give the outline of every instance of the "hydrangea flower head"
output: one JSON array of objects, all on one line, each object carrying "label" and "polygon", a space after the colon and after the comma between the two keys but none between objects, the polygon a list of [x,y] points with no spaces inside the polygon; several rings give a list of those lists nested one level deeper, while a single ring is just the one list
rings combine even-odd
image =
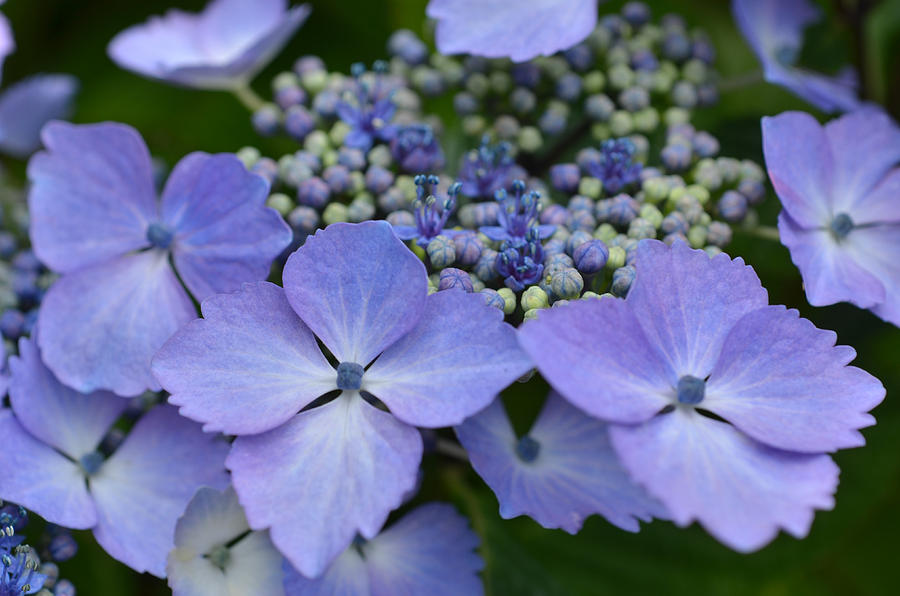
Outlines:
[{"label": "hydrangea flower head", "polygon": [[628,473],[662,503],[675,523],[682,526],[696,520],[721,541],[739,551],[754,551],[772,540],[780,528],[799,538],[807,534],[815,510],[831,508],[839,469],[826,453],[865,443],[858,430],[875,422],[867,412],[883,399],[885,391],[879,380],[848,364],[856,354],[849,346],[835,346],[836,334],[818,329],[790,309],[767,305],[767,295],[752,269],[722,254],[713,258],[678,241],[671,247],[654,240],[643,240],[638,247],[635,264],[637,276],[626,298],[580,301],[546,311],[520,328],[520,342],[549,383],[573,404],[592,415],[610,422],[611,443]]},{"label": "hydrangea flower head", "polygon": [[47,579],[46,575],[37,572],[35,560],[30,554],[30,547],[19,547],[10,552],[3,552],[0,556],[0,596],[20,596],[34,594],[40,591]]},{"label": "hydrangea flower head", "polygon": [[765,81],[783,86],[825,112],[848,111],[859,108],[862,104],[857,95],[858,80],[854,71],[848,68],[837,76],[831,77],[795,66],[802,47],[804,29],[820,18],[820,10],[809,0],[732,0],[732,9],[737,25],[762,64]]},{"label": "hydrangea flower head", "polygon": [[495,193],[495,199],[500,205],[498,213],[499,226],[483,226],[478,229],[492,240],[499,241],[511,240],[524,241],[531,230],[536,228],[540,239],[548,238],[556,229],[556,225],[543,225],[538,223],[538,216],[541,208],[540,199],[540,193],[536,191],[526,191],[525,181],[520,180],[513,180],[511,194],[501,187]]},{"label": "hydrangea flower head", "polygon": [[456,427],[456,434],[468,453],[473,467],[498,496],[501,518],[508,519],[521,515],[529,515],[545,528],[560,528],[573,534],[578,532],[587,516],[598,513],[618,527],[635,533],[639,528],[638,520],[649,521],[652,516],[663,517],[665,513],[661,506],[632,481],[620,463],[610,444],[607,424],[583,413],[552,391],[529,433],[517,438],[500,400],[496,400],[487,408]]},{"label": "hydrangea flower head", "polygon": [[610,139],[603,142],[599,151],[586,160],[584,166],[588,174],[602,181],[604,192],[609,195],[616,194],[624,188],[639,181],[642,169],[642,164],[635,160],[636,147],[630,139],[626,138]]},{"label": "hydrangea flower head", "polygon": [[511,182],[510,176],[516,167],[507,142],[500,142],[495,145],[491,145],[489,137],[484,136],[478,149],[474,149],[468,152],[462,159],[459,171],[459,178],[462,185],[462,193],[468,197],[477,198],[493,198],[497,190],[505,189]]},{"label": "hydrangea flower head", "polygon": [[372,78],[367,77],[362,64],[353,64],[353,73],[355,77],[351,90],[347,91],[336,105],[336,112],[341,119],[351,127],[344,139],[344,144],[348,147],[364,150],[370,149],[376,140],[391,141],[397,133],[397,127],[390,123],[396,112],[392,89],[383,79],[386,66],[379,62],[375,66]]},{"label": "hydrangea flower head", "polygon": [[78,126],[54,121],[43,129],[44,151],[31,158],[28,173],[33,185],[29,196],[31,241],[38,258],[63,276],[46,294],[39,314],[39,343],[46,363],[62,382],[86,393],[102,387],[123,395],[136,395],[148,388],[159,388],[149,371],[151,356],[178,327],[195,317],[195,310],[185,286],[198,301],[214,293],[235,290],[244,282],[266,278],[272,260],[291,242],[292,232],[275,211],[264,206],[269,186],[260,176],[249,173],[234,155],[194,153],[179,161],[167,183],[161,199],[157,199],[150,156],[139,134],[128,126],[110,123]]},{"label": "hydrangea flower head", "polygon": [[211,0],[200,14],[171,9],[165,16],[152,18],[145,23],[133,26],[119,33],[108,45],[108,54],[119,66],[147,77],[190,87],[209,89],[232,89],[244,86],[279,52],[309,15],[309,5],[302,5],[289,9],[287,0]]},{"label": "hydrangea flower head", "polygon": [[175,548],[169,553],[167,567],[168,585],[173,589],[173,596],[240,596],[252,594],[264,594],[268,596],[284,596],[282,565],[283,558],[274,547],[265,532],[251,532],[232,486],[223,491],[203,486],[197,492],[176,524],[174,539]]},{"label": "hydrangea flower head", "polygon": [[900,128],[881,110],[865,109],[842,116],[822,127],[810,114],[791,112],[762,119],[764,150],[768,172],[783,206],[779,219],[780,237],[802,275],[807,298],[812,305],[818,306],[847,301],[871,310],[881,318],[900,326],[900,265],[896,257],[900,249]]},{"label": "hydrangea flower head", "polygon": [[[486,305],[482,296],[452,289],[428,295],[426,271],[421,261],[396,237],[387,221],[357,224],[334,224],[310,237],[286,262],[283,289],[270,283],[247,285],[238,293],[212,297],[202,303],[203,319],[189,323],[171,338],[154,358],[153,371],[184,416],[203,422],[207,431],[219,430],[237,436],[226,463],[252,529],[270,529],[272,541],[300,572],[309,577],[319,576],[358,534],[371,540],[415,483],[423,445],[417,426],[433,428],[458,424],[491,402],[495,394],[528,370],[531,364],[516,343],[514,330],[502,321],[502,313]],[[338,363],[332,367],[318,346],[317,337]]]},{"label": "hydrangea flower head", "polygon": [[92,529],[98,542],[111,555],[136,570],[164,577],[166,556],[171,549],[176,521],[199,486],[225,486],[228,480],[223,466],[228,444],[202,432],[198,426],[178,415],[176,409],[166,405],[157,406],[142,416],[112,455],[100,452],[101,441],[125,409],[128,401],[103,391],[83,395],[59,382],[42,362],[37,346],[28,338],[19,341],[19,356],[9,358],[12,375],[10,386],[11,409],[0,409],[0,432],[9,447],[0,451],[0,473],[4,477],[0,497],[23,505],[53,523],[76,529]]},{"label": "hydrangea flower head", "polygon": [[427,9],[427,16],[437,20],[436,45],[442,54],[465,53],[492,58],[507,57],[517,62],[522,62],[540,55],[548,55],[570,48],[587,37],[596,25],[598,0],[525,0],[518,2],[503,0],[430,0]]},{"label": "hydrangea flower head", "polygon": [[416,240],[417,244],[424,247],[434,238],[441,234],[450,237],[456,235],[454,230],[444,230],[447,220],[456,208],[457,200],[461,185],[457,183],[451,184],[445,198],[439,198],[434,194],[439,183],[439,177],[432,175],[417,175],[415,179],[417,197],[414,203],[416,226],[394,226],[394,231],[401,240]]},{"label": "hydrangea flower head", "polygon": [[289,564],[285,563],[285,590],[292,596],[317,596],[329,594],[344,594],[382,596],[393,596],[399,594],[427,594],[435,596],[453,596],[462,594],[476,596],[483,594],[483,587],[477,573],[484,567],[481,558],[473,551],[479,544],[478,536],[470,530],[466,521],[449,504],[429,503],[412,511],[370,540],[359,538],[338,557],[320,578],[309,579],[296,572]]}]

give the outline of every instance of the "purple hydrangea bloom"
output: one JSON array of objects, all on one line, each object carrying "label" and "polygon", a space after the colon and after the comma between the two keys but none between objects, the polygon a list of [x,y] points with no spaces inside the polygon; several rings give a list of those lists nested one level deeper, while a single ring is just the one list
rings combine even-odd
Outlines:
[{"label": "purple hydrangea bloom", "polygon": [[420,174],[440,170],[444,165],[444,155],[440,144],[430,125],[424,124],[413,124],[397,128],[397,132],[390,145],[392,156],[402,170],[409,173]]},{"label": "purple hydrangea bloom", "polygon": [[78,80],[70,75],[58,74],[43,74],[30,77],[11,86],[0,94],[0,151],[18,158],[25,158],[41,147],[40,131],[48,121],[67,118],[71,114],[73,100],[79,88]]},{"label": "purple hydrangea bloom", "polygon": [[858,80],[852,68],[846,68],[839,76],[831,77],[795,66],[802,47],[803,29],[820,18],[820,10],[808,0],[732,0],[732,9],[737,25],[762,64],[765,81],[783,86],[825,112],[850,111],[862,106],[857,94]]},{"label": "purple hydrangea bloom", "polygon": [[512,184],[512,195],[502,188],[495,191],[495,198],[500,205],[498,212],[499,226],[482,226],[478,230],[492,240],[500,242],[507,240],[524,241],[531,229],[536,229],[540,240],[552,235],[556,229],[556,225],[549,225],[539,224],[538,217],[541,207],[540,202],[540,193],[536,191],[526,191],[526,186],[523,180],[514,180]]},{"label": "purple hydrangea bloom", "polygon": [[[367,222],[359,224],[334,224],[310,237],[288,260],[284,270],[284,289],[269,283],[247,285],[238,293],[212,297],[202,304],[204,318],[190,323],[172,337],[154,358],[153,371],[184,416],[203,422],[207,431],[219,430],[237,436],[226,463],[252,529],[270,529],[272,541],[299,571],[309,577],[319,576],[358,534],[370,540],[415,484],[423,447],[417,426],[432,428],[455,425],[486,406],[498,392],[529,369],[530,362],[516,344],[514,330],[478,295],[452,290],[428,294],[425,266],[395,235],[387,222]],[[336,371],[317,346],[318,337],[339,363]],[[341,394],[325,403],[317,398],[340,389]],[[374,398],[386,405],[390,412],[370,405]]]},{"label": "purple hydrangea bloom", "polygon": [[536,227],[532,227],[523,239],[513,239],[504,241],[501,245],[495,261],[495,270],[503,278],[506,286],[517,292],[523,290],[526,286],[536,283],[541,279],[544,269],[544,252],[540,237],[540,230]]},{"label": "purple hydrangea bloom", "polygon": [[139,134],[128,126],[110,123],[78,126],[55,121],[44,128],[43,139],[47,150],[32,157],[27,171],[33,184],[29,197],[31,219],[30,234],[36,255],[53,270],[64,274],[46,294],[40,311],[38,339],[46,364],[64,383],[84,392],[107,388],[121,395],[136,395],[148,388],[159,389],[149,370],[151,357],[176,329],[196,316],[195,308],[181,281],[198,301],[215,293],[237,290],[243,282],[267,278],[271,261],[291,242],[292,232],[275,211],[264,206],[269,187],[262,177],[249,173],[234,155],[193,153],[181,160],[169,178],[161,199],[157,199],[150,156]]},{"label": "purple hydrangea bloom", "polygon": [[345,146],[366,151],[371,148],[376,140],[391,141],[397,133],[397,127],[390,123],[397,111],[394,102],[392,85],[383,80],[386,67],[383,63],[377,63],[372,80],[365,76],[364,67],[360,64],[353,64],[355,80],[352,85],[352,91],[346,91],[341,100],[336,103],[336,114],[351,128],[343,140]]},{"label": "purple hydrangea bloom", "polygon": [[508,519],[521,515],[529,515],[545,528],[560,528],[572,534],[579,532],[586,516],[600,513],[611,523],[627,531],[639,531],[638,520],[649,521],[651,516],[665,517],[664,509],[629,478],[610,445],[608,425],[583,413],[552,391],[537,419],[528,434],[517,438],[500,400],[495,400],[491,405],[456,428],[456,434],[468,453],[473,467],[498,496],[501,518]]},{"label": "purple hydrangea bloom", "polygon": [[284,596],[282,564],[284,559],[271,543],[266,532],[251,532],[242,508],[232,486],[223,491],[203,487],[196,492],[175,527],[174,542],[175,548],[169,553],[167,565],[168,585],[173,589],[173,596],[233,596],[259,594],[270,596]]},{"label": "purple hydrangea bloom", "polygon": [[811,115],[800,112],[789,112],[762,120],[765,159],[770,178],[783,206],[779,219],[780,236],[802,275],[807,298],[812,305],[818,306],[847,301],[871,310],[881,318],[900,326],[900,213],[900,128],[884,113],[874,108],[848,114],[822,127]]},{"label": "purple hydrangea bloom", "polygon": [[618,138],[605,140],[596,154],[590,154],[590,158],[585,160],[583,167],[590,175],[602,181],[605,194],[612,195],[617,193],[627,186],[637,183],[641,178],[642,164],[635,160],[636,147],[629,138]]},{"label": "purple hydrangea bloom", "polygon": [[209,89],[233,89],[245,86],[283,47],[309,15],[310,7],[303,5],[288,9],[288,0],[211,0],[202,13],[189,13],[171,9],[164,17],[153,17],[145,23],[133,26],[118,34],[110,43],[107,50],[109,55],[119,66],[147,77],[190,87]]},{"label": "purple hydrangea bloom", "polygon": [[540,55],[549,55],[569,48],[585,39],[596,26],[598,0],[525,0],[518,2],[503,0],[430,0],[427,9],[427,16],[437,20],[436,45],[442,54],[466,53],[494,58],[507,57],[516,62],[523,62]]},{"label": "purple hydrangea bloom", "polygon": [[767,304],[767,295],[753,269],[722,254],[712,258],[677,241],[671,248],[658,241],[643,240],[637,249],[635,268],[638,274],[626,298],[579,301],[546,311],[520,328],[520,342],[549,383],[575,406],[609,423],[611,444],[630,476],[663,504],[674,522],[682,527],[696,520],[720,541],[739,551],[754,551],[772,540],[781,528],[798,538],[807,535],[815,509],[831,509],[839,471],[827,453],[865,443],[858,429],[875,423],[867,412],[882,400],[886,390],[876,378],[848,364],[856,355],[852,347],[836,346],[834,332],[820,330],[791,310]]},{"label": "purple hydrangea bloom", "polygon": [[462,194],[474,198],[489,198],[494,197],[496,191],[506,188],[512,181],[511,176],[516,169],[516,165],[510,153],[509,143],[501,142],[491,146],[489,137],[485,136],[482,140],[480,147],[470,151],[462,158],[458,176],[462,185]]},{"label": "purple hydrangea bloom", "polygon": [[34,560],[30,547],[10,552],[0,552],[0,596],[18,596],[35,594],[42,589],[47,579],[47,575],[38,573],[34,564]]},{"label": "purple hydrangea bloom", "polygon": [[11,409],[0,409],[0,432],[7,447],[0,451],[0,474],[5,479],[0,487],[0,498],[16,502],[58,525],[78,529],[92,529],[98,542],[112,556],[140,572],[146,571],[163,578],[167,554],[172,548],[176,521],[199,486],[224,486],[228,483],[223,463],[229,446],[177,414],[176,409],[167,405],[157,406],[141,417],[118,448],[108,458],[98,450],[104,436],[127,407],[127,401],[105,391],[81,394],[59,382],[42,362],[37,346],[29,339],[19,341],[19,356],[10,358],[11,377],[10,388]]},{"label": "purple hydrangea bloom", "polygon": [[434,194],[435,188],[439,183],[439,178],[435,176],[417,175],[415,179],[417,197],[414,203],[416,226],[399,225],[393,227],[395,233],[401,240],[415,240],[418,245],[424,247],[434,238],[442,234],[449,237],[457,235],[459,231],[443,229],[448,219],[456,207],[457,196],[461,187],[458,182],[450,185],[446,198],[440,199]]},{"label": "purple hydrangea bloom", "polygon": [[483,595],[483,587],[477,573],[484,567],[481,558],[473,551],[479,544],[478,536],[471,531],[466,520],[447,504],[429,503],[414,510],[370,540],[357,540],[338,557],[320,578],[308,579],[285,563],[285,592],[291,596],[322,596],[338,594],[380,596],[393,596],[401,594],[427,594],[432,596]]}]

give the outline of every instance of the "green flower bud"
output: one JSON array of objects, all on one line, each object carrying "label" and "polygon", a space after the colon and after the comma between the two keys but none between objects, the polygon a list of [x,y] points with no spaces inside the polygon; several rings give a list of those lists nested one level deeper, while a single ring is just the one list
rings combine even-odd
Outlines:
[{"label": "green flower bud", "polygon": [[521,297],[521,304],[524,311],[534,309],[547,308],[549,305],[549,298],[546,292],[541,287],[534,285],[526,288]]},{"label": "green flower bud", "polygon": [[526,152],[532,153],[537,151],[541,148],[543,141],[540,131],[536,127],[530,126],[525,126],[520,129],[517,141],[519,148]]},{"label": "green flower bud", "polygon": [[601,298],[600,294],[596,294],[598,293],[591,291],[587,291],[582,294],[582,295],[581,299],[585,300],[586,299],[597,299]]},{"label": "green flower bud", "polygon": [[578,194],[586,196],[595,199],[599,198],[603,189],[603,185],[601,179],[590,177],[584,177],[580,179],[578,189]]},{"label": "green flower bud", "polygon": [[334,124],[329,132],[329,138],[333,146],[338,147],[343,144],[344,139],[351,129],[351,127],[345,122],[341,120],[337,120]]},{"label": "green flower bud", "polygon": [[505,300],[505,306],[503,310],[506,315],[509,315],[516,311],[516,295],[510,288],[504,287],[497,290],[498,294]]},{"label": "green flower bud", "polygon": [[463,118],[462,125],[464,133],[469,136],[476,136],[481,134],[484,132],[486,125],[486,121],[482,116],[476,115],[468,115]]},{"label": "green flower bud", "polygon": [[643,239],[652,239],[656,238],[656,227],[652,223],[641,217],[637,217],[630,222],[628,230],[628,237],[633,238],[638,240]]},{"label": "green flower bud", "polygon": [[480,98],[486,95],[490,88],[490,82],[487,76],[481,73],[476,72],[469,75],[465,85],[466,89],[476,97]]},{"label": "green flower bud", "polygon": [[606,264],[606,268],[611,271],[615,270],[625,265],[626,257],[626,252],[621,246],[609,246],[609,256]]},{"label": "green flower bud", "polygon": [[604,123],[596,123],[591,126],[591,135],[594,139],[598,141],[602,141],[610,138],[612,134],[608,125]]},{"label": "green flower bud", "polygon": [[679,124],[685,124],[690,122],[690,111],[683,108],[675,107],[670,107],[665,111],[663,119],[667,127]]},{"label": "green flower bud", "polygon": [[633,85],[635,80],[635,73],[630,67],[624,64],[616,64],[611,67],[608,72],[609,85],[616,90],[623,90]]},{"label": "green flower bud", "polygon": [[337,202],[330,202],[325,208],[322,215],[322,219],[326,226],[335,223],[348,221],[348,208],[345,204]]},{"label": "green flower bud", "polygon": [[314,95],[324,90],[328,81],[328,74],[322,70],[313,70],[303,74],[301,78],[301,84],[308,92]]},{"label": "green flower bud", "polygon": [[609,127],[613,136],[620,137],[629,135],[633,131],[634,123],[632,115],[628,112],[624,110],[618,110],[611,115],[609,122]]},{"label": "green flower bud", "polygon": [[490,87],[496,94],[505,95],[509,93],[512,87],[513,82],[511,77],[508,73],[501,71],[495,71],[490,74]]},{"label": "green flower bud", "polygon": [[287,215],[295,206],[294,202],[288,195],[281,193],[273,193],[267,198],[266,205],[278,211],[283,216]]},{"label": "green flower bud", "polygon": [[363,193],[356,196],[351,202],[348,207],[348,220],[355,223],[366,221],[373,218],[375,214],[375,207],[374,202],[370,194]]},{"label": "green flower bud", "polygon": [[480,292],[485,289],[486,285],[482,280],[473,273],[468,273],[473,286],[473,292]]},{"label": "green flower bud", "polygon": [[369,164],[379,166],[385,168],[389,168],[392,162],[392,157],[390,149],[387,145],[377,145],[368,152],[367,157]]},{"label": "green flower bud", "polygon": [[541,309],[529,309],[524,312],[523,320],[532,320],[537,318],[537,316]]},{"label": "green flower bud", "polygon": [[683,78],[697,86],[706,81],[708,74],[706,64],[697,59],[690,59],[682,68],[682,74]]},{"label": "green flower bud", "polygon": [[634,125],[635,129],[641,132],[653,132],[659,125],[660,120],[658,111],[655,108],[649,107],[638,111],[633,114]]},{"label": "green flower bud", "polygon": [[325,168],[338,164],[338,152],[332,149],[327,149],[322,153],[321,158],[322,164],[324,168]]},{"label": "green flower bud", "polygon": [[261,152],[256,147],[246,146],[237,151],[236,156],[242,161],[246,168],[250,168],[262,157]]},{"label": "green flower bud", "polygon": [[610,223],[602,223],[594,230],[593,237],[602,241],[608,244],[611,240],[617,236],[618,232]]},{"label": "green flower bud", "polygon": [[655,228],[659,228],[664,217],[661,211],[655,206],[651,204],[643,204],[639,213],[639,217],[647,221]]},{"label": "green flower bud", "polygon": [[694,225],[689,230],[687,236],[689,244],[694,248],[701,248],[706,244],[708,232],[706,226]]},{"label": "green flower bud", "polygon": [[668,197],[670,189],[668,185],[664,179],[660,178],[651,178],[646,180],[642,184],[642,188],[646,200],[655,203],[659,202]]},{"label": "green flower bud", "polygon": [[451,265],[456,259],[455,245],[449,237],[442,235],[438,235],[429,242],[425,249],[432,264],[435,269],[442,269]]},{"label": "green flower bud", "polygon": [[685,187],[685,191],[692,195],[702,204],[706,204],[709,200],[711,195],[709,191],[706,187],[696,184],[692,184]]},{"label": "green flower bud", "polygon": [[584,89],[587,94],[593,94],[602,92],[606,83],[606,78],[602,71],[592,71],[584,75],[583,82]]},{"label": "green flower bud", "polygon": [[324,151],[330,147],[330,142],[328,136],[324,131],[318,130],[314,130],[307,135],[304,140],[304,149],[316,155],[320,156]]}]

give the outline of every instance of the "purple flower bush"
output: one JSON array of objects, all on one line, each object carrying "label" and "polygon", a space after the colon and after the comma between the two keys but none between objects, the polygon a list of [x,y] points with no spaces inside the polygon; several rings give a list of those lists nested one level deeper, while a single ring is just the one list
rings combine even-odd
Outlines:
[{"label": "purple flower bush", "polygon": [[[779,281],[789,302],[804,292],[813,307],[848,301],[900,326],[900,128],[883,109],[861,102],[856,83],[799,67],[804,31],[819,15],[810,2],[731,2],[735,20],[770,81],[784,86],[825,112],[848,112],[824,125],[806,112],[761,115],[764,164],[724,154],[728,144],[697,126],[723,93],[709,36],[677,14],[656,19],[647,3],[627,2],[617,14],[597,0],[429,0],[436,53],[410,29],[386,39],[387,59],[332,72],[318,56],[302,56],[272,80],[270,101],[249,87],[309,16],[309,7],[280,0],[211,0],[201,13],[171,12],[120,32],[107,47],[115,64],[149,78],[192,88],[231,91],[250,111],[245,131],[282,138],[224,153],[190,152],[167,171],[134,128],[115,122],[67,124],[78,82],[67,75],[34,75],[0,93],[0,152],[28,160],[26,190],[0,176],[0,593],[75,596],[59,565],[75,557],[87,530],[109,556],[181,596],[472,595],[566,590],[570,584],[528,586],[545,571],[504,528],[551,537],[542,549],[577,543],[578,555],[569,564],[588,567],[605,555],[574,541],[598,529],[626,541],[647,526],[703,526],[710,548],[750,553],[786,534],[804,539],[819,511],[836,507],[839,470],[833,453],[861,445],[887,390],[877,378],[851,364],[857,352],[789,307],[770,305],[763,249],[747,251],[749,237],[778,238],[801,273]],[[783,207],[777,229],[763,225],[769,180]],[[0,14],[0,61],[15,48],[8,21]],[[506,556],[517,563],[514,581],[497,572]],[[29,513],[48,522],[28,526]]]}]

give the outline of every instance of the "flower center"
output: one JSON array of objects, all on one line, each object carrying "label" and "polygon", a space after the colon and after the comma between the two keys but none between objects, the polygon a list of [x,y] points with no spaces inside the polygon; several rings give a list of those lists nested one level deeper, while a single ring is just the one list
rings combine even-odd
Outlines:
[{"label": "flower center", "polygon": [[520,438],[517,443],[515,449],[516,454],[523,462],[530,463],[534,461],[538,457],[540,450],[540,443],[528,435],[525,435]]},{"label": "flower center", "polygon": [[704,399],[705,393],[705,380],[689,375],[685,375],[680,378],[677,385],[677,399],[679,403],[690,405],[695,405],[699,403]]},{"label": "flower center", "polygon": [[790,46],[781,46],[774,52],[774,56],[777,62],[784,66],[793,66],[797,61],[799,55],[798,48]]},{"label": "flower center", "polygon": [[93,451],[81,457],[79,461],[79,465],[87,476],[91,476],[97,472],[103,463],[105,458],[99,451]]},{"label": "flower center", "polygon": [[223,571],[224,571],[230,560],[230,552],[227,546],[223,545],[217,545],[206,555],[211,564]]},{"label": "flower center", "polygon": [[173,232],[168,227],[163,224],[155,221],[148,226],[146,234],[147,239],[153,246],[164,250],[169,248],[173,240],[174,236]]},{"label": "flower center", "polygon": [[837,240],[843,240],[850,232],[854,227],[854,222],[848,214],[844,213],[838,213],[833,219],[830,225],[830,229],[832,233]]},{"label": "flower center", "polygon": [[364,372],[364,367],[356,363],[350,362],[341,362],[337,368],[337,388],[343,390],[360,390],[362,383],[362,379]]}]

